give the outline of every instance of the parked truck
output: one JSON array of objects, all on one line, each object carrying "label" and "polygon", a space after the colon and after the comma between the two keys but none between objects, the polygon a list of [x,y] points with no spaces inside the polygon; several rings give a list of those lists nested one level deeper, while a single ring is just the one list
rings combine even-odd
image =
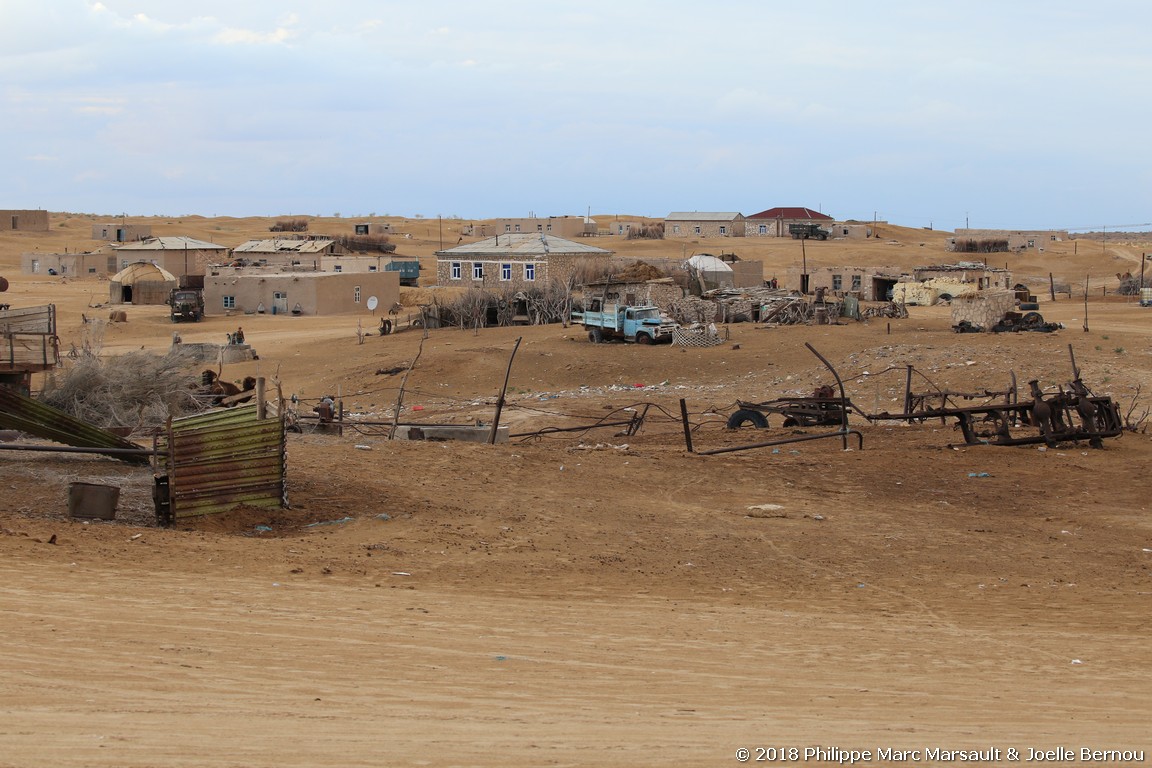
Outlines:
[{"label": "parked truck", "polygon": [[602,309],[596,309],[600,304],[594,303],[592,311],[572,312],[572,323],[583,325],[591,342],[596,343],[617,339],[642,344],[671,343],[674,332],[678,327],[675,322],[662,316],[658,306],[624,306],[612,304],[604,305]]},{"label": "parked truck", "polygon": [[179,288],[172,290],[168,302],[170,306],[170,315],[172,322],[197,322],[201,320],[204,314],[204,307],[203,290]]},{"label": "parked truck", "polygon": [[792,239],[811,239],[826,240],[831,235],[830,231],[823,229],[816,224],[791,223],[788,228]]}]

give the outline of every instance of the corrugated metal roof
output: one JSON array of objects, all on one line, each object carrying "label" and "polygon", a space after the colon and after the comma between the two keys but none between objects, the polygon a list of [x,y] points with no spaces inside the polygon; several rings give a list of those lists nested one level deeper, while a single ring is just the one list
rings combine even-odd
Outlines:
[{"label": "corrugated metal roof", "polygon": [[739,212],[672,212],[664,219],[668,221],[707,221],[730,222],[742,216]]},{"label": "corrugated metal roof", "polygon": [[[69,415],[45,404],[27,397],[9,388],[0,386],[0,427],[17,430],[39,437],[75,447],[98,449],[103,448],[141,450],[141,446]],[[132,463],[149,463],[146,455],[119,454],[109,453],[115,458]]]},{"label": "corrugated metal roof", "polygon": [[168,452],[168,473],[170,513],[174,519],[226,512],[241,504],[262,507],[286,506],[286,433],[282,418],[261,419],[257,417],[257,404],[237,408],[218,410],[172,421],[171,430],[163,442]]},{"label": "corrugated metal roof", "polygon": [[448,258],[470,256],[510,257],[521,256],[546,256],[552,254],[601,256],[612,255],[612,251],[554,236],[538,233],[510,233],[436,252],[437,257]]},{"label": "corrugated metal roof", "polygon": [[329,239],[265,239],[263,240],[252,240],[244,243],[233,249],[233,253],[321,253],[334,244],[335,240]]},{"label": "corrugated metal roof", "polygon": [[182,236],[167,236],[163,237],[154,237],[119,245],[113,244],[117,251],[132,251],[143,250],[147,251],[164,250],[229,250],[226,246]]}]

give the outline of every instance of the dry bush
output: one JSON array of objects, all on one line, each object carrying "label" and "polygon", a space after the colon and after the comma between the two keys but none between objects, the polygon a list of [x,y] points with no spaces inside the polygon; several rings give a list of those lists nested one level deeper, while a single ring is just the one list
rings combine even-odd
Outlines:
[{"label": "dry bush", "polygon": [[386,235],[339,235],[334,239],[338,244],[354,252],[370,252],[393,253],[396,249],[396,245],[390,242],[390,238]]},{"label": "dry bush", "polygon": [[279,220],[269,227],[269,231],[274,232],[308,232],[309,222],[307,218],[294,218],[292,219],[283,219]]},{"label": "dry bush", "polygon": [[112,358],[102,358],[86,346],[75,354],[75,361],[66,370],[52,374],[48,379],[39,397],[41,401],[74,417],[100,427],[123,427],[144,428],[162,425],[170,414],[175,417],[194,412],[201,408],[194,397],[200,377],[192,371],[195,359],[188,353],[178,349],[163,356],[139,351]]},{"label": "dry bush", "polygon": [[665,226],[662,221],[657,223],[649,224],[639,227],[632,227],[627,230],[626,240],[645,239],[664,239],[665,233]]}]

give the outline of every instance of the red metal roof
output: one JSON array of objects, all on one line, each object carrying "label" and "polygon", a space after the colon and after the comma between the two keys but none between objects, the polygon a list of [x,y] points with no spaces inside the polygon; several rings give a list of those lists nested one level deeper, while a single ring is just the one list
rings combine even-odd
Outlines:
[{"label": "red metal roof", "polygon": [[833,221],[833,217],[810,209],[806,207],[775,207],[747,217],[749,219],[777,219]]}]

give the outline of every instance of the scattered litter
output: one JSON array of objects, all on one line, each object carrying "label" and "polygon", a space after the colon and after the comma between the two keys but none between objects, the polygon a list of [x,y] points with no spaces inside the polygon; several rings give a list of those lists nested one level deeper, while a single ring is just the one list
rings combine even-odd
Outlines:
[{"label": "scattered litter", "polygon": [[342,524],[354,521],[354,517],[346,517],[341,519],[335,520],[315,522],[315,523],[305,525],[304,527],[314,527],[318,526]]},{"label": "scattered litter", "polygon": [[750,510],[758,510],[771,511],[784,509],[783,505],[768,503],[767,504],[753,505],[746,507]]},{"label": "scattered litter", "polygon": [[372,450],[372,446],[364,444],[356,444],[354,447],[359,450]]},{"label": "scattered litter", "polygon": [[1143,548],[1142,551],[1146,553],[1152,553],[1152,548]]},{"label": "scattered litter", "polygon": [[411,574],[407,572],[392,572],[393,577],[394,576],[411,576]]},{"label": "scattered litter", "polygon": [[977,473],[971,472],[967,474],[969,478],[986,478],[991,477],[990,473],[986,472],[981,472]]},{"label": "scattered litter", "polygon": [[508,658],[507,657],[502,655],[497,655],[499,656],[495,656],[495,660],[498,661],[504,661]]},{"label": "scattered litter", "polygon": [[134,541],[137,540],[141,538],[143,534],[139,533],[137,533],[130,538],[130,541]]},{"label": "scattered litter", "polygon": [[865,588],[866,586],[866,584],[861,582],[857,584],[857,588]]},{"label": "scattered litter", "polygon": [[1078,659],[1073,659],[1070,664],[1077,665],[1083,664],[1082,660]]},{"label": "scattered litter", "polygon": [[818,521],[822,521],[825,520],[824,516],[817,514],[811,515],[811,519]]},{"label": "scattered litter", "polygon": [[412,406],[412,410],[415,411],[420,411],[424,410],[424,406],[418,405],[414,406]]},{"label": "scattered litter", "polygon": [[259,532],[269,532],[273,530],[272,527],[265,525],[256,525],[255,530]]},{"label": "scattered litter", "polygon": [[385,521],[390,520],[391,516],[387,513],[382,513],[375,516],[377,519]]}]

